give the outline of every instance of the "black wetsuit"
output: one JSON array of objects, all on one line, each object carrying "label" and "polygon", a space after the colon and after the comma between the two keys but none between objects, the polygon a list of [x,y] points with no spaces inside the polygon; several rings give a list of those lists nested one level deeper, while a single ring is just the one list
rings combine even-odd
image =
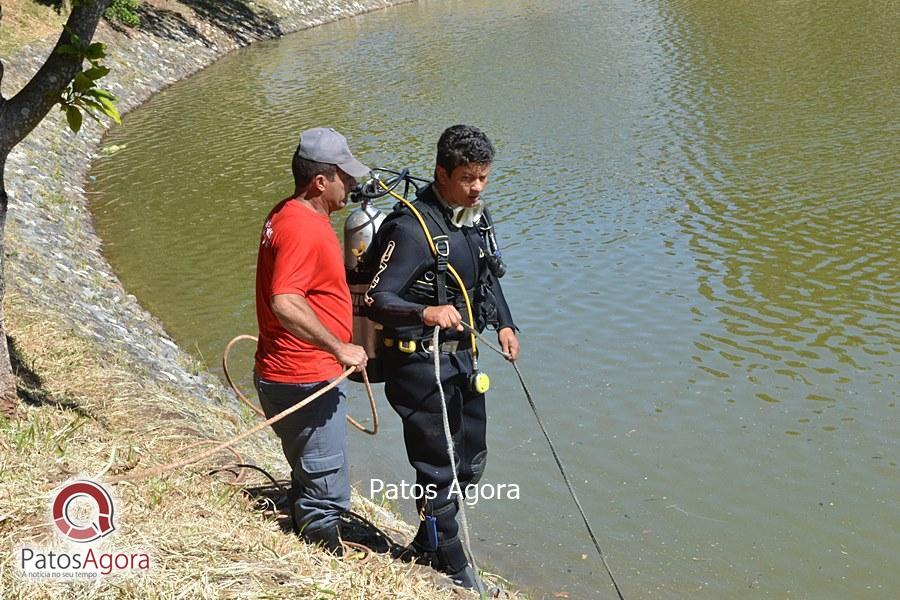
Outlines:
[{"label": "black wetsuit", "polygon": [[[408,459],[416,471],[418,484],[425,490],[434,490],[435,499],[422,499],[417,503],[422,515],[432,517],[437,531],[437,548],[430,537],[428,521],[423,521],[414,541],[417,551],[435,551],[437,568],[449,573],[464,569],[467,563],[460,544],[455,516],[458,510],[458,496],[451,494],[452,473],[443,430],[440,398],[434,375],[433,355],[422,348],[429,348],[433,329],[422,324],[422,312],[426,306],[439,305],[435,257],[431,251],[419,222],[406,207],[395,210],[380,227],[376,243],[381,261],[367,295],[371,317],[383,325],[385,337],[395,341],[384,353],[385,393],[392,406],[402,419]],[[473,359],[469,332],[441,330],[441,377],[457,459],[458,479],[461,491],[481,478],[486,460],[486,426],[485,397],[472,389],[469,380],[473,372]],[[440,235],[448,236],[450,263],[463,281],[472,301],[479,331],[489,324],[499,329],[515,326],[498,280],[488,269],[483,241],[476,227],[456,228],[449,218],[430,185],[422,191],[415,204],[441,248]],[[447,303],[455,305],[465,321],[469,321],[462,296],[454,277],[446,273]],[[415,340],[417,350],[406,354],[398,348],[400,340]],[[494,310],[483,310],[493,304]]]}]

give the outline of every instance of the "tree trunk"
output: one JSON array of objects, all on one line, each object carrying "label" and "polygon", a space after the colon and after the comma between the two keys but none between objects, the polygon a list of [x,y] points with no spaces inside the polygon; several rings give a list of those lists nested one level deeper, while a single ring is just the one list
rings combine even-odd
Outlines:
[{"label": "tree trunk", "polygon": [[[4,174],[6,161],[10,152],[46,115],[57,102],[59,95],[81,69],[83,59],[71,54],[60,54],[55,51],[60,45],[72,43],[72,36],[76,36],[86,43],[90,43],[103,13],[112,0],[83,0],[72,9],[64,29],[54,49],[39,70],[14,97],[6,99],[0,93],[0,413],[13,414],[18,404],[15,376],[12,371],[4,321],[3,301],[5,290],[5,228],[8,211],[8,198],[5,188]],[[2,61],[0,61],[0,84],[4,74]],[[0,5],[0,22],[3,15]]]},{"label": "tree trunk", "polygon": [[5,242],[5,228],[8,211],[8,196],[5,189],[4,176],[7,153],[3,151],[0,155],[0,413],[9,416],[15,416],[18,400],[16,386],[16,378],[12,371],[5,326],[5,314],[3,302],[5,295],[5,265],[6,261]]}]

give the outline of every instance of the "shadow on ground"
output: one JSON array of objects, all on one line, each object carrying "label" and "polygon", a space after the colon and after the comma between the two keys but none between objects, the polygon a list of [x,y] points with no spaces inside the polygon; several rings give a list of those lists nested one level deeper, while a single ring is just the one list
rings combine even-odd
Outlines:
[{"label": "shadow on ground", "polygon": [[[143,2],[137,10],[140,20],[139,29],[157,37],[178,42],[188,42],[192,40],[197,40],[207,47],[214,46],[213,42],[206,37],[179,12],[158,7]],[[126,34],[128,32],[115,27]]]},{"label": "shadow on ground", "polygon": [[62,0],[34,0],[35,3],[46,6],[54,8],[59,15],[62,10]]},{"label": "shadow on ground", "polygon": [[[256,503],[256,508],[267,517],[275,519],[284,533],[294,534],[295,530],[291,519],[288,495],[289,481],[273,479],[267,472],[252,465],[229,465],[225,467],[214,469],[210,474],[218,477],[227,483],[240,486],[242,492]],[[372,551],[378,553],[389,553],[395,558],[402,553],[404,546],[398,543],[386,532],[364,517],[352,512],[342,514],[341,525],[342,537],[345,541],[363,545]],[[250,468],[261,472],[269,479],[269,483],[256,485],[244,485],[237,483],[243,476],[240,471],[241,466]]]},{"label": "shadow on ground", "polygon": [[[416,577],[429,581],[441,589],[457,589],[448,577],[417,560],[400,541],[392,538],[389,534],[361,515],[350,511],[341,515],[341,533],[343,541],[364,546],[371,552],[382,554],[389,554],[392,558],[409,564],[410,573],[414,572]],[[243,465],[259,472],[269,478],[269,483],[258,485],[240,485],[242,492],[257,503],[256,508],[267,518],[274,518],[286,534],[295,535],[289,511],[289,505],[287,495],[290,482],[286,480],[277,480],[263,470],[251,465]],[[240,481],[243,476],[240,471],[240,465],[232,465],[215,469],[210,474],[219,477],[227,483],[229,477],[234,481]]]},{"label": "shadow on ground", "polygon": [[242,45],[263,38],[277,37],[284,33],[280,25],[276,14],[264,8],[258,6],[254,9],[249,8],[246,2],[239,0],[181,0],[181,3],[192,8],[199,17],[213,24]]},{"label": "shadow on ground", "polygon": [[95,415],[81,406],[77,400],[70,398],[60,398],[53,395],[44,388],[44,381],[35,370],[33,363],[29,364],[26,358],[17,347],[14,338],[7,336],[7,345],[12,369],[18,380],[17,387],[17,393],[20,401],[31,406],[53,406],[60,409],[71,411],[83,417],[97,419]]}]

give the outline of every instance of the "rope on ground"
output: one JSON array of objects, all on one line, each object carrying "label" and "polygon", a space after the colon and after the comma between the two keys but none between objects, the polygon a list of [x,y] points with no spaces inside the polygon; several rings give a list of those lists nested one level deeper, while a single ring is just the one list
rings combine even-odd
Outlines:
[{"label": "rope on ground", "polygon": [[[246,339],[246,340],[259,341],[256,336],[246,334],[242,334],[235,337],[228,342],[223,353],[222,366],[226,380],[231,388],[242,402],[258,415],[265,418],[265,413],[241,392],[231,377],[228,367],[228,357],[232,348],[236,342]],[[379,420],[374,398],[370,385],[368,381],[367,373],[363,371],[364,382],[367,390],[371,413],[373,418],[373,427],[371,430],[367,429],[350,415],[346,415],[347,421],[353,426],[362,432],[373,436],[377,434],[379,426]]]},{"label": "rope on ground", "polygon": [[[281,482],[277,480],[266,470],[260,466],[248,463],[238,463],[231,465],[227,465],[218,469],[211,471],[210,474],[215,474],[219,471],[230,469],[232,467],[236,467],[242,469],[249,469],[257,471],[263,474],[272,484],[276,488],[286,497],[288,497],[288,491]],[[223,482],[229,485],[234,485],[234,482],[226,482]]]},{"label": "rope on ground", "polygon": [[605,556],[599,544],[584,510],[577,496],[570,480],[541,417],[516,361],[510,359],[509,355],[486,341],[470,324],[463,322],[464,326],[474,333],[483,343],[496,352],[507,358],[514,368],[532,411],[547,442],[554,459],[572,498],[577,507],[592,542],[611,581],[620,600],[624,600],[621,590],[608,564]]},{"label": "rope on ground", "polygon": [[[237,467],[237,473],[233,473],[228,466],[213,469],[209,474],[217,474],[224,471],[232,472],[235,478],[229,482],[222,480],[225,483],[231,485],[240,485],[243,481],[246,475],[244,466],[242,464],[244,460],[242,455],[232,447],[225,448],[236,460],[235,467]],[[189,445],[176,451],[181,453],[199,446],[207,444],[218,444],[217,440],[207,439]]]},{"label": "rope on ground", "polygon": [[106,465],[96,474],[93,477],[95,480],[100,478],[108,472],[111,468],[115,462],[117,449],[115,445],[113,445],[110,458]]},{"label": "rope on ground", "polygon": [[[364,553],[362,557],[356,560],[361,564],[365,563],[373,556],[374,552],[372,549],[360,543],[344,540],[342,538],[341,543],[344,547]],[[347,558],[346,552],[344,557]]]},{"label": "rope on ground", "polygon": [[[456,490],[460,490],[457,474],[457,467],[449,421],[445,394],[442,386],[440,372],[440,345],[439,340],[440,326],[435,326],[433,331],[432,348],[435,378],[441,402],[443,428],[453,476],[453,483]],[[474,577],[477,590],[481,598],[485,595],[478,568],[471,548],[469,532],[465,508],[465,502],[459,501],[458,503],[464,543],[475,577]]]},{"label": "rope on ground", "polygon": [[387,544],[389,551],[402,550],[405,548],[398,544],[381,529],[386,528],[392,529],[404,535],[404,532],[385,526],[380,527],[365,517],[358,513],[351,510],[345,510],[342,514],[343,517],[354,518],[361,522],[371,529],[375,533]]},{"label": "rope on ground", "polygon": [[[301,401],[269,419],[260,423],[248,430],[220,444],[209,450],[198,455],[142,471],[114,477],[104,480],[108,483],[115,484],[125,481],[131,481],[155,476],[196,463],[209,457],[224,449],[229,448],[248,437],[294,413],[306,406],[337,386],[354,371],[356,367],[348,367],[341,375],[324,387]],[[367,388],[371,394],[367,377],[365,377]]]}]

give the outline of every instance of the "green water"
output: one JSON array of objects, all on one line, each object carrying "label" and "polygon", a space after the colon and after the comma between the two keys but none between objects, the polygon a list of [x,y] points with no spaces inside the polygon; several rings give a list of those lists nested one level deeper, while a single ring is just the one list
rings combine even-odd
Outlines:
[{"label": "green water", "polygon": [[[107,136],[107,153],[93,169],[94,214],[109,258],[128,290],[163,321],[181,345],[217,366],[225,343],[236,334],[255,331],[253,280],[259,228],[268,208],[291,192],[289,161],[299,130],[322,123],[346,132],[357,155],[370,164],[431,172],[435,139],[447,124],[475,122],[491,135],[500,151],[487,193],[510,269],[503,286],[523,335],[522,366],[626,598],[894,598],[900,588],[900,492],[897,402],[900,359],[900,94],[900,3],[878,2],[535,1],[479,0],[468,2],[420,2],[301,33],[232,54],[193,78],[162,92]],[[479,560],[543,597],[615,597],[510,370],[492,354],[482,359],[491,377],[488,481],[520,485],[520,500],[481,501],[469,513]],[[396,417],[381,398],[383,433],[374,439],[350,433],[354,478],[365,492],[371,478],[412,481]],[[232,361],[249,389],[250,348],[239,348]],[[355,390],[353,413],[364,415],[362,393]]]}]

